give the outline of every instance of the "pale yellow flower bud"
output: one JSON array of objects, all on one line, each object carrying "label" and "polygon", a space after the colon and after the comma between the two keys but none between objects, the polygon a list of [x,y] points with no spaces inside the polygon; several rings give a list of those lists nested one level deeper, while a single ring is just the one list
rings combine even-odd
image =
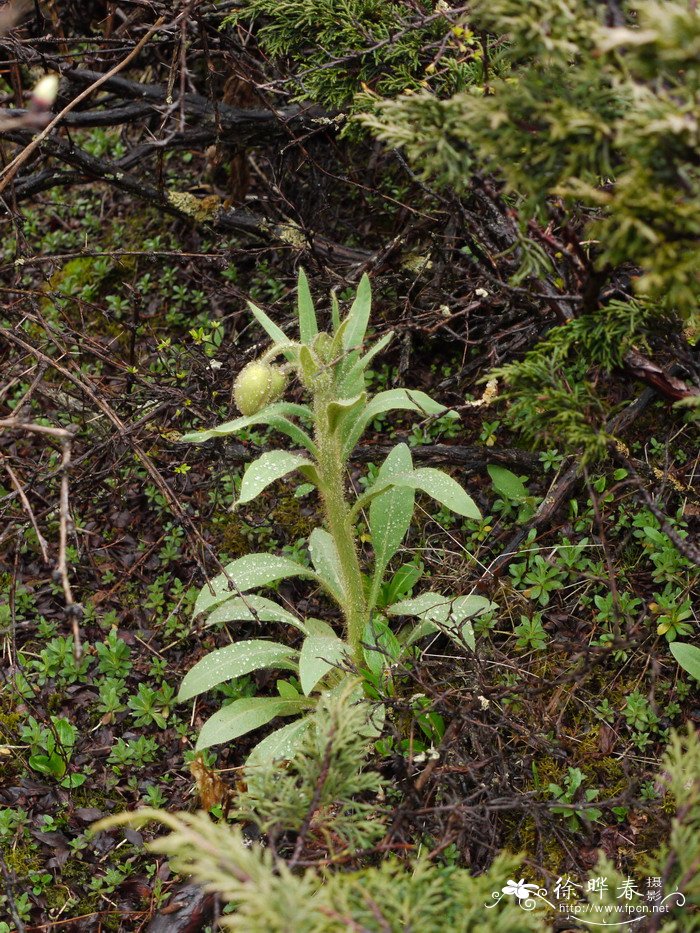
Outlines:
[{"label": "pale yellow flower bud", "polygon": [[234,384],[233,394],[235,405],[243,416],[250,416],[256,414],[267,405],[278,399],[284,390],[286,383],[286,378],[280,369],[267,363],[255,361],[246,365],[238,376]]}]

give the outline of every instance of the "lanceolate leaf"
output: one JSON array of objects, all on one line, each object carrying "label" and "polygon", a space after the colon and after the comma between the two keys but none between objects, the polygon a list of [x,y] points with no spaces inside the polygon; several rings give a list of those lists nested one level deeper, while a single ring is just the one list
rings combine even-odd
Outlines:
[{"label": "lanceolate leaf", "polygon": [[700,648],[690,644],[675,641],[670,644],[670,649],[672,654],[679,665],[689,674],[698,681],[700,681]]},{"label": "lanceolate leaf", "polygon": [[335,542],[332,536],[325,529],[315,528],[309,538],[308,547],[313,565],[318,575],[325,583],[327,587],[332,593],[339,604],[344,605],[344,595],[340,562]]},{"label": "lanceolate leaf", "polygon": [[195,604],[194,614],[195,616],[220,604],[232,596],[294,576],[318,579],[312,571],[289,558],[265,554],[249,554],[238,559],[227,566],[224,573],[220,574],[202,588]]},{"label": "lanceolate leaf", "polygon": [[388,615],[399,616],[416,616],[440,623],[444,623],[451,617],[457,619],[464,619],[481,613],[495,606],[485,597],[473,595],[466,596],[450,597],[440,593],[428,591],[414,598],[403,600],[392,605],[386,611]]},{"label": "lanceolate leaf", "polygon": [[473,500],[459,484],[447,474],[434,468],[421,468],[406,473],[393,475],[385,480],[378,478],[363,496],[359,497],[354,507],[354,511],[358,511],[390,487],[406,487],[424,492],[446,507],[458,514],[468,518],[479,519],[482,515]]},{"label": "lanceolate leaf", "polygon": [[241,492],[236,504],[241,504],[251,501],[270,484],[303,466],[312,466],[311,461],[300,455],[278,450],[265,453],[247,467],[241,485]]},{"label": "lanceolate leaf", "polygon": [[243,596],[235,596],[218,605],[208,617],[206,625],[209,626],[237,621],[249,621],[265,623],[272,622],[292,625],[304,632],[308,631],[305,625],[298,618],[270,599],[253,594],[247,594]]},{"label": "lanceolate leaf", "polygon": [[422,468],[414,470],[406,479],[406,484],[429,495],[437,501],[459,515],[474,519],[481,519],[481,513],[471,497],[466,492],[452,477],[440,470],[433,468]]},{"label": "lanceolate leaf", "polygon": [[348,645],[336,636],[309,636],[304,641],[299,656],[299,674],[302,690],[307,696],[311,693],[318,683],[330,670],[343,662],[347,658]]},{"label": "lanceolate leaf", "polygon": [[[375,564],[369,601],[369,609],[375,605],[387,565],[399,548],[410,526],[414,507],[415,491],[406,487],[392,487],[382,494],[373,499],[370,506],[369,523],[375,559]],[[412,459],[408,445],[398,444],[387,456],[378,473],[378,481],[382,482],[391,479],[394,475],[408,473],[412,468]]]},{"label": "lanceolate leaf", "polygon": [[297,700],[278,697],[255,697],[236,700],[215,713],[203,726],[196,745],[198,751],[221,743],[228,742],[264,725],[276,717],[296,715],[309,708],[309,701],[303,699]]},{"label": "lanceolate leaf", "polygon": [[296,670],[296,665],[293,661],[297,655],[297,651],[278,643],[260,640],[248,640],[235,643],[209,653],[196,664],[186,675],[181,685],[178,695],[178,701],[188,700],[220,684],[259,669],[271,667]]},{"label": "lanceolate leaf", "polygon": [[343,345],[346,350],[351,350],[361,345],[365,336],[371,309],[371,288],[369,278],[365,272],[360,281],[355,298],[347,317],[348,323],[343,338]]},{"label": "lanceolate leaf", "polygon": [[378,415],[391,410],[409,410],[418,412],[424,416],[443,414],[447,409],[442,405],[432,399],[424,392],[417,390],[410,390],[401,388],[381,392],[374,396],[358,417],[348,435],[348,439],[344,446],[344,451],[346,455],[352,451],[368,424]]},{"label": "lanceolate leaf", "polygon": [[275,343],[282,344],[288,343],[289,339],[286,335],[269,317],[264,311],[251,302],[248,302],[248,306],[251,311],[263,328]]},{"label": "lanceolate leaf", "polygon": [[198,432],[191,432],[180,437],[182,442],[201,443],[217,437],[235,434],[255,424],[268,424],[276,430],[289,436],[293,441],[311,452],[315,456],[317,452],[315,444],[306,432],[293,422],[289,420],[288,416],[301,418],[305,420],[312,420],[313,416],[311,411],[307,406],[286,402],[277,402],[263,409],[255,415],[240,417],[207,430]]},{"label": "lanceolate leaf", "polygon": [[298,312],[301,341],[306,344],[310,343],[318,332],[318,327],[312,298],[307,278],[304,270],[300,268],[298,275]]},{"label": "lanceolate leaf", "polygon": [[275,761],[292,759],[314,721],[310,716],[305,716],[274,731],[259,743],[255,747],[246,760],[246,767],[263,767]]},{"label": "lanceolate leaf", "polygon": [[475,644],[473,630],[469,619],[496,606],[484,597],[474,595],[451,598],[439,593],[427,592],[415,598],[401,601],[389,607],[386,611],[389,616],[417,616],[422,621],[410,634],[406,641],[409,644],[424,636],[437,631],[444,631],[458,642],[464,640],[473,651]]},{"label": "lanceolate leaf", "polygon": [[361,378],[372,359],[387,346],[394,336],[393,332],[389,332],[383,337],[366,353],[361,357],[354,361],[342,378],[341,385],[341,391],[346,389],[346,386],[351,386],[357,383],[355,381]]}]

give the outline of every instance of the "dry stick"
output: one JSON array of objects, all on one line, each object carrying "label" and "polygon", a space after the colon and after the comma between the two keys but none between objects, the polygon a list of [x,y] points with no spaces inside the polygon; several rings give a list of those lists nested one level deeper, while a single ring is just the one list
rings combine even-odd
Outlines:
[{"label": "dry stick", "polygon": [[109,79],[125,68],[140,52],[165,21],[165,17],[159,17],[155,24],[150,28],[129,54],[125,58],[97,80],[66,105],[54,118],[0,173],[0,194],[5,190],[21,167],[62,119],[84,100]]},{"label": "dry stick", "polygon": [[5,894],[10,912],[18,933],[25,933],[26,928],[19,914],[14,897],[14,882],[13,877],[1,853],[0,854],[0,871],[5,883]]},{"label": "dry stick", "polygon": [[42,553],[42,557],[45,564],[49,563],[49,557],[47,547],[47,542],[40,531],[32,509],[23,488],[16,475],[8,463],[4,461],[3,465],[11,481],[17,492],[23,506],[29,517],[37,538]]},{"label": "dry stick", "polygon": [[[0,420],[0,431],[4,428],[17,429],[60,439],[62,446],[61,481],[59,512],[59,552],[54,576],[62,582],[66,612],[71,621],[74,643],[74,655],[77,661],[82,655],[82,650],[79,623],[82,613],[82,607],[74,601],[68,573],[67,556],[68,533],[73,524],[70,518],[68,472],[70,467],[72,442],[74,435],[72,431],[59,428],[55,428],[9,418]],[[47,562],[48,558],[44,547],[45,543],[38,530],[28,501],[26,504]],[[18,487],[21,499],[26,503],[26,497]],[[6,464],[11,477],[12,472]]]}]

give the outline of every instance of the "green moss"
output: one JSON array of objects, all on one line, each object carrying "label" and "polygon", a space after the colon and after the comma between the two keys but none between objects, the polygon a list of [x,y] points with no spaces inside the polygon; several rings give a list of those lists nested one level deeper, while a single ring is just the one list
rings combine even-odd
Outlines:
[{"label": "green moss", "polygon": [[302,501],[291,494],[279,499],[273,513],[275,523],[288,533],[291,542],[303,537],[307,537],[318,524],[317,520],[313,515],[309,516],[302,513]]},{"label": "green moss", "polygon": [[[269,506],[264,503],[256,503],[256,515],[251,517],[256,521],[258,514],[262,519],[268,516],[273,527],[275,536],[282,544],[290,544],[302,538],[307,538],[319,522],[314,515],[305,515],[302,511],[302,502],[291,493],[277,499],[274,509],[270,513]],[[269,526],[259,526],[245,522],[238,514],[225,513],[216,516],[215,523],[222,542],[222,549],[233,559],[267,547]]]},{"label": "green moss", "polygon": [[4,861],[10,873],[20,882],[27,878],[30,871],[38,871],[42,869],[42,862],[35,843],[29,842],[20,838],[19,840],[13,840],[7,845],[7,840],[3,840],[4,844],[2,848]]},{"label": "green moss", "polygon": [[[8,694],[0,694],[0,745],[16,745],[22,718],[15,708],[14,699]],[[0,760],[4,782],[11,782],[21,771],[21,761],[16,752],[12,752],[10,756],[3,756]]]},{"label": "green moss", "polygon": [[568,857],[566,851],[557,841],[553,834],[540,836],[533,818],[528,816],[516,823],[515,819],[506,820],[507,830],[505,848],[523,851],[533,858],[541,852],[541,868],[553,874],[559,874],[564,869]]}]

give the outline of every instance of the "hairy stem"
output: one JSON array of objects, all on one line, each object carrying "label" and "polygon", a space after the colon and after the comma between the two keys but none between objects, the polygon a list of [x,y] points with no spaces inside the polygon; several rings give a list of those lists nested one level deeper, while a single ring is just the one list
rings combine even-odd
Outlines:
[{"label": "hairy stem", "polygon": [[356,662],[361,667],[364,662],[361,644],[367,619],[367,609],[351,511],[345,493],[345,466],[338,439],[328,426],[327,405],[332,399],[330,393],[321,387],[315,396],[314,402],[318,459],[319,485],[323,503],[327,528],[335,543],[338,555],[344,596],[344,612],[347,630],[346,634]]}]

